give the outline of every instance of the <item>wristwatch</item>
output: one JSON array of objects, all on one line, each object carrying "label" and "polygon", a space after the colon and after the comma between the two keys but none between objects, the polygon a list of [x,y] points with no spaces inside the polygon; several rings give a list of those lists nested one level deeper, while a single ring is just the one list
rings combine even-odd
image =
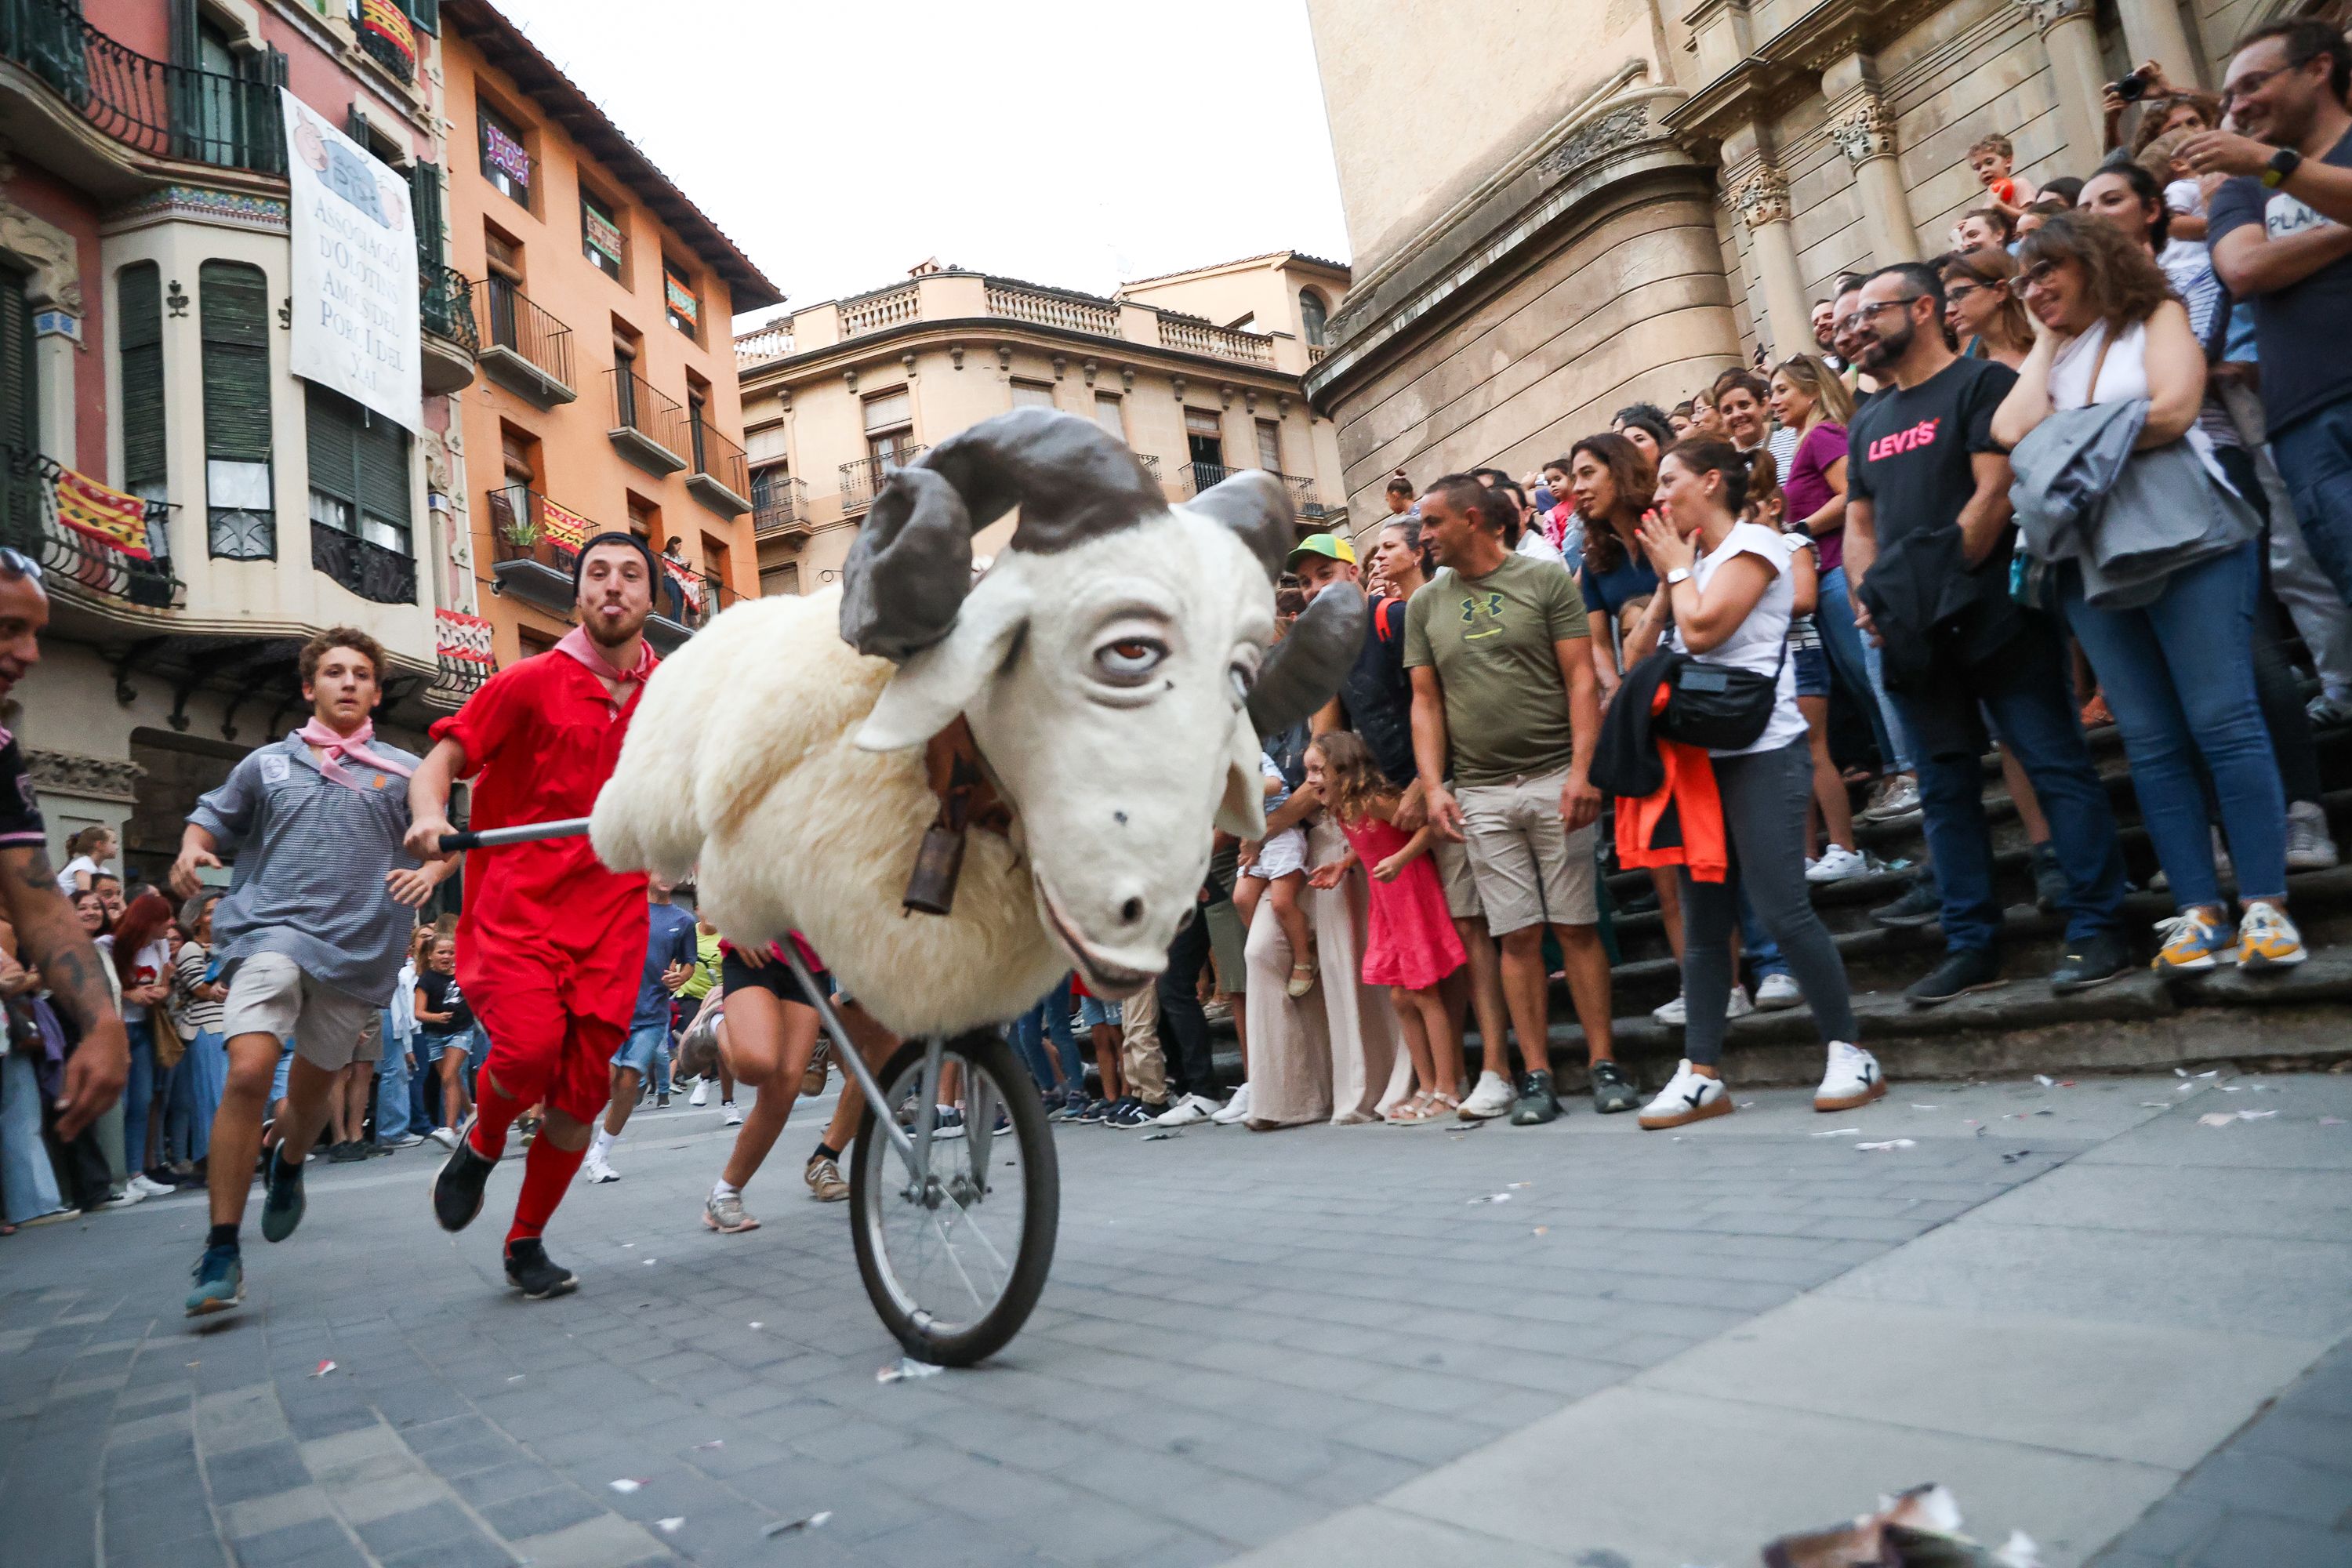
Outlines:
[{"label": "wristwatch", "polygon": [[2273,152],[2261,177],[2261,183],[2267,188],[2276,189],[2294,174],[2303,160],[2302,153],[2291,147],[2282,147]]},{"label": "wristwatch", "polygon": [[1689,579],[1693,575],[1689,567],[1677,567],[1669,572],[1664,580],[1666,585],[1670,587]]}]

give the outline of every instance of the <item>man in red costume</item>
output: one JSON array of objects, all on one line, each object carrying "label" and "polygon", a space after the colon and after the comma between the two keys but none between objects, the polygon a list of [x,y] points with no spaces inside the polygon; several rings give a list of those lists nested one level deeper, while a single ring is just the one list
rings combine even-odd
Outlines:
[{"label": "man in red costume", "polygon": [[[530,1149],[504,1258],[509,1280],[535,1300],[573,1290],[576,1278],[549,1259],[541,1236],[581,1163],[610,1091],[610,1061],[627,1037],[647,941],[646,876],[607,870],[583,836],[471,851],[457,939],[457,980],[490,1042],[477,1088],[477,1111],[434,1183],[434,1210],[442,1227],[456,1232],[473,1221],[516,1115],[543,1101],[547,1119]],[[587,541],[575,563],[576,627],[551,649],[500,670],[456,714],[433,725],[435,746],[411,779],[409,851],[437,859],[452,781],[473,774],[471,826],[476,831],[587,816],[617,762],[631,716],[657,659],[642,637],[658,567],[646,545],[633,535],[612,531]]]}]

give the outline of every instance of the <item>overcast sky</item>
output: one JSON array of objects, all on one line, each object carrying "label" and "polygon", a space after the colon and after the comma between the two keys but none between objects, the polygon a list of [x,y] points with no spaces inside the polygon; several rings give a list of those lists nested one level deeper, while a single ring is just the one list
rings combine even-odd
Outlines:
[{"label": "overcast sky", "polygon": [[1128,279],[1286,247],[1346,260],[1345,231],[1303,0],[1188,0],[1181,5],[1119,0],[495,0],[800,307],[890,283],[923,259],[1101,293]]}]

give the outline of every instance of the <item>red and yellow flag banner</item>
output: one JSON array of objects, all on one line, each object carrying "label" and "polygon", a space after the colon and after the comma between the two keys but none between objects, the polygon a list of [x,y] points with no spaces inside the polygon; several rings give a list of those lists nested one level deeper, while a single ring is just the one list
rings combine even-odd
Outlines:
[{"label": "red and yellow flag banner", "polygon": [[139,497],[110,489],[71,469],[61,469],[53,484],[58,520],[86,537],[131,559],[151,561],[147,531],[147,502]]}]

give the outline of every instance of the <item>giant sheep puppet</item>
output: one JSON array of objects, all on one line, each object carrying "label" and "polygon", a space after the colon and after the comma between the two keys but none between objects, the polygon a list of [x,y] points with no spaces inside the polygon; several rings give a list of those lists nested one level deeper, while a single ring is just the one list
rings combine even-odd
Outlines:
[{"label": "giant sheep puppet", "polygon": [[[1202,883],[1214,827],[1254,839],[1265,830],[1259,738],[1296,724],[1329,699],[1361,645],[1363,601],[1352,589],[1328,588],[1276,644],[1274,587],[1293,541],[1294,511],[1277,477],[1248,471],[1172,506],[1126,446],[1076,416],[1027,408],[973,426],[890,477],[852,547],[840,589],[730,607],[653,675],[593,819],[593,844],[606,865],[696,879],[703,918],[740,940],[801,931],[851,994],[901,1035],[952,1035],[1019,1016],[1073,966],[1099,995],[1124,997],[1152,983]],[[942,783],[959,765],[1005,809],[965,834],[960,877],[942,913],[914,912],[908,882],[944,820]],[[1017,528],[984,574],[972,581],[972,532],[1018,507]]]}]

